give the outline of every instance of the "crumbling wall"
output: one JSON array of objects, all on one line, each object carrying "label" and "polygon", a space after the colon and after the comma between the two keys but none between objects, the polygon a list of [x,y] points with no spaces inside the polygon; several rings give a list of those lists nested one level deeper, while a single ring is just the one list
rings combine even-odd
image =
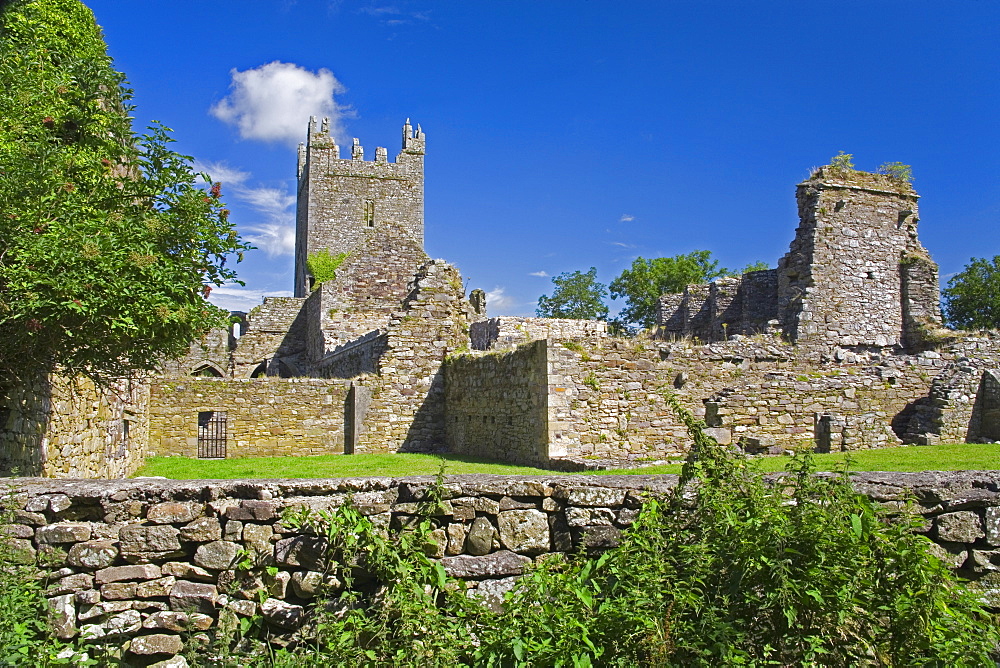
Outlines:
[{"label": "crumbling wall", "polygon": [[[228,380],[205,378],[191,378],[179,381],[163,380],[152,383],[149,405],[149,454],[158,456],[215,457],[244,457],[334,454],[343,452],[345,403],[349,385],[340,381],[310,378],[265,378]],[[199,414],[224,413],[226,436],[221,445],[222,451],[208,449],[204,439],[199,453]]]},{"label": "crumbling wall", "polygon": [[0,392],[0,471],[10,474],[43,476],[57,478],[117,478],[131,476],[143,463],[146,455],[147,431],[146,403],[148,399],[148,386],[139,378],[123,380],[100,386],[85,377],[70,377],[60,374],[38,374],[35,378]]},{"label": "crumbling wall", "polygon": [[473,317],[471,304],[465,297],[460,274],[456,268],[440,260],[429,261],[419,270],[402,310],[393,314],[385,335],[385,347],[379,361],[378,373],[355,377],[355,383],[371,391],[371,400],[355,452],[438,452],[446,447],[443,362],[449,354],[468,347],[470,321]]},{"label": "crumbling wall", "polygon": [[266,362],[265,375],[287,375],[277,373],[277,368],[272,371],[270,362],[286,358],[292,365],[305,351],[306,321],[303,311],[304,299],[281,297],[269,297],[248,313],[246,319],[246,330],[239,339],[232,354],[234,378],[248,378],[257,371],[261,364]]},{"label": "crumbling wall", "polygon": [[[779,262],[779,308],[785,335],[800,344],[835,346],[870,346],[883,347],[901,344],[904,334],[901,263],[907,258],[927,255],[917,239],[917,195],[908,184],[885,175],[824,167],[797,188],[800,223],[788,252]],[[926,290],[915,290],[909,296],[911,300],[926,300]],[[930,313],[935,307],[924,304],[918,310]]]},{"label": "crumbling wall", "polygon": [[[185,642],[198,636],[184,629],[213,631],[223,613],[247,621],[259,616],[270,632],[281,637],[298,629],[315,603],[318,585],[323,580],[322,543],[281,521],[284,509],[329,509],[350,501],[377,526],[396,528],[411,525],[434,479],[428,477],[395,479],[179,481],[153,480],[81,481],[12,480],[14,523],[8,528],[7,547],[27,562],[43,564],[52,583],[47,590],[57,635],[65,640],[84,635],[123,646],[130,660],[162,660],[181,653]],[[496,606],[528,564],[551,555],[585,548],[595,552],[612,547],[637,516],[644,497],[667,494],[677,483],[677,476],[449,476],[444,480],[441,505],[435,513],[430,554],[449,575],[464,580],[469,592]],[[925,520],[921,529],[932,542],[931,550],[960,575],[970,579],[989,605],[1000,605],[1000,472],[863,473],[852,476],[856,491],[895,510],[912,499]],[[262,566],[247,572],[235,566],[245,555]]]}]

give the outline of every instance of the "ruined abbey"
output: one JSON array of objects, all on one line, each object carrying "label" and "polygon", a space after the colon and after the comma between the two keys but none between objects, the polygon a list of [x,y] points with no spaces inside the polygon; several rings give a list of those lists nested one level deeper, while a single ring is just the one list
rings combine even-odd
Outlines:
[{"label": "ruined abbey", "polygon": [[[147,455],[218,457],[389,452],[448,452],[565,470],[681,457],[690,446],[684,427],[666,406],[663,392],[670,391],[706,422],[715,438],[753,452],[775,452],[808,444],[824,451],[952,441],[1000,440],[1000,340],[992,333],[957,332],[941,328],[937,268],[917,239],[918,197],[908,183],[886,176],[824,166],[796,188],[800,222],[788,252],[773,270],[752,272],[660,297],[657,329],[635,338],[612,337],[602,322],[488,316],[482,291],[467,294],[457,268],[427,256],[423,248],[424,132],[405,123],[401,151],[391,162],[384,147],[368,161],[357,139],[343,158],[326,122],[312,119],[299,155],[294,298],[270,298],[247,314],[236,314],[233,329],[212,332],[154,378],[100,391],[83,381],[55,377],[10,399],[0,416],[7,426],[0,436],[5,468],[54,477],[118,477],[130,475]],[[343,259],[332,278],[318,282],[308,266],[316,253]]]}]

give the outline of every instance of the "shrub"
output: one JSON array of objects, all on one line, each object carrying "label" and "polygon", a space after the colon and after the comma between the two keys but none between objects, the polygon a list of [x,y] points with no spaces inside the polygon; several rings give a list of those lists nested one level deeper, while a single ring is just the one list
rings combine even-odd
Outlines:
[{"label": "shrub", "polygon": [[323,249],[309,254],[307,261],[307,267],[314,280],[314,287],[317,287],[323,283],[332,280],[336,277],[336,271],[349,256],[349,252],[344,252],[332,255],[328,249]]}]

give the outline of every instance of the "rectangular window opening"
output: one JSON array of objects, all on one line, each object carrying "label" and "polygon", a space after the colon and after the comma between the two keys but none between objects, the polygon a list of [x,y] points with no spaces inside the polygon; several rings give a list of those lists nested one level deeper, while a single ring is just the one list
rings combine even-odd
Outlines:
[{"label": "rectangular window opening", "polygon": [[365,200],[364,205],[364,217],[367,227],[375,227],[375,208],[373,200]]}]

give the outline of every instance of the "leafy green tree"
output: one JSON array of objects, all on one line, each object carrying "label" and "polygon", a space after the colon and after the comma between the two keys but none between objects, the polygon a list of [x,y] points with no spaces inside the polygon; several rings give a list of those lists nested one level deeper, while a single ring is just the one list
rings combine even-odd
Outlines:
[{"label": "leafy green tree", "polygon": [[130,96],[121,73],[114,70],[92,12],[78,0],[12,0],[0,4],[0,369],[6,373],[56,367],[97,377],[154,368],[163,356],[182,354],[194,338],[211,326],[226,324],[226,313],[204,301],[212,287],[235,279],[235,272],[225,265],[228,256],[246,249],[228,220],[217,184],[208,192],[198,186],[188,158],[170,150],[168,129],[158,125],[142,136],[132,134]]},{"label": "leafy green tree", "polygon": [[596,267],[591,267],[588,272],[575,271],[562,273],[552,279],[555,288],[551,297],[543,294],[539,299],[536,314],[541,317],[604,320],[608,317],[609,310],[603,301],[608,295],[608,287],[596,281]]},{"label": "leafy green tree", "polygon": [[943,292],[945,317],[949,325],[963,329],[993,329],[1000,328],[1000,256],[994,256],[992,260],[981,258],[972,258],[971,262],[959,273],[950,279],[947,287]]},{"label": "leafy green tree", "polygon": [[658,299],[663,294],[681,292],[688,284],[703,283],[731,274],[728,270],[719,266],[718,261],[711,259],[711,251],[698,250],[670,257],[647,259],[639,257],[609,285],[612,298],[625,298],[627,304],[618,316],[623,323],[634,323],[647,328],[655,325],[655,316]]}]

